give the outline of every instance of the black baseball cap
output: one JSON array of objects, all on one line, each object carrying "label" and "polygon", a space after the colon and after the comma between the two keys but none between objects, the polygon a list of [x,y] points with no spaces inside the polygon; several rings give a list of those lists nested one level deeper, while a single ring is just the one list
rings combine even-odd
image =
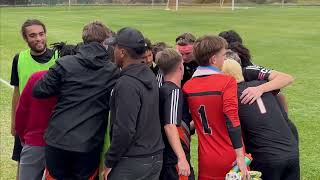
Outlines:
[{"label": "black baseball cap", "polygon": [[146,44],[145,39],[141,32],[136,29],[128,27],[126,27],[121,29],[120,29],[115,36],[108,39],[107,40],[107,44],[110,45],[118,45],[130,48],[140,48],[147,47],[147,42]]}]

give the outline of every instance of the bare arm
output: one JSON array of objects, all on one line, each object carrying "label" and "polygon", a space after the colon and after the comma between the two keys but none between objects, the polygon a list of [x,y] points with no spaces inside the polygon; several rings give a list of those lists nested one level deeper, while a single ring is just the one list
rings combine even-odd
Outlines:
[{"label": "bare arm", "polygon": [[280,103],[284,109],[287,114],[288,112],[288,106],[285,95],[284,94],[280,92],[277,96],[278,99]]},{"label": "bare arm", "polygon": [[15,134],[15,114],[17,106],[19,101],[20,95],[19,88],[18,86],[14,86],[14,88],[12,98],[12,102],[11,117],[11,132],[12,136],[15,136],[16,132]]},{"label": "bare arm", "polygon": [[272,71],[268,79],[269,80],[268,82],[263,84],[256,87],[250,87],[244,90],[240,98],[241,99],[241,103],[246,104],[248,103],[251,104],[256,101],[257,98],[261,97],[262,94],[266,92],[268,92],[286,87],[294,81],[294,79],[291,75],[281,72],[276,71]]},{"label": "bare arm", "polygon": [[294,79],[291,75],[281,72],[276,71],[272,71],[270,74],[269,78],[269,82],[263,84],[259,86],[262,90],[264,92],[269,92],[271,91],[280,89],[285,87],[291,84],[294,80]]},{"label": "bare arm", "polygon": [[190,167],[180,141],[179,134],[177,128],[175,124],[168,124],[164,126],[165,133],[169,142],[169,143],[176,155],[178,159],[178,173],[179,175],[188,176],[190,175]]},{"label": "bare arm", "polygon": [[245,162],[245,158],[243,150],[243,148],[237,148],[236,150],[235,148],[236,158],[237,164],[239,168],[243,175],[243,180],[250,180],[250,174],[248,173],[247,166]]}]

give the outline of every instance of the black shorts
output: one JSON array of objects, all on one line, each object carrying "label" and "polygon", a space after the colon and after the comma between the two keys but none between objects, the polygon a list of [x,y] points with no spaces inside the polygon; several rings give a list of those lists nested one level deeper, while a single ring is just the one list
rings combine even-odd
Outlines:
[{"label": "black shorts", "polygon": [[195,177],[194,172],[192,167],[190,167],[190,175],[186,178],[179,177],[176,166],[163,166],[161,171],[159,180],[180,180],[182,179],[195,180]]},{"label": "black shorts", "polygon": [[257,162],[253,161],[251,166],[252,170],[259,171],[263,174],[262,175],[261,179],[266,180],[300,180],[300,171],[299,158],[295,158],[295,159],[284,160],[280,161],[268,162]]},{"label": "black shorts", "polygon": [[22,147],[21,142],[19,136],[16,135],[14,139],[14,144],[12,156],[12,160],[19,162],[20,160],[20,155],[22,151]]}]

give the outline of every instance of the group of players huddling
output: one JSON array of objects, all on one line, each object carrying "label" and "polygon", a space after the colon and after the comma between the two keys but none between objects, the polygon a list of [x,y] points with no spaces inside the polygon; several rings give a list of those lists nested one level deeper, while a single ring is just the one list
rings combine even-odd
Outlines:
[{"label": "group of players huddling", "polygon": [[[196,155],[190,154],[191,136],[196,133],[198,138],[198,180],[225,179],[230,170],[237,166],[243,179],[251,179],[249,171],[260,171],[262,180],[300,180],[298,137],[296,126],[288,119],[288,110],[284,96],[280,90],[293,82],[293,78],[287,74],[255,65],[251,61],[250,51],[245,47],[239,34],[233,30],[221,32],[218,36],[206,35],[196,38],[190,33],[183,33],[176,38],[174,49],[164,42],[151,43],[138,29],[126,27],[114,33],[101,22],[95,21],[84,26],[82,34],[83,42],[76,45],[61,43],[53,43],[53,49],[46,48],[46,26],[38,20],[26,20],[21,28],[22,36],[30,48],[15,55],[12,66],[11,83],[14,87],[12,103],[12,133],[15,137],[15,144],[12,158],[18,162],[17,180],[31,179],[84,180],[101,178],[111,180],[191,180],[196,179],[190,159]],[[103,161],[103,169],[99,168],[99,161]],[[108,148],[101,157],[104,147]],[[251,164],[246,161],[249,156]]]}]

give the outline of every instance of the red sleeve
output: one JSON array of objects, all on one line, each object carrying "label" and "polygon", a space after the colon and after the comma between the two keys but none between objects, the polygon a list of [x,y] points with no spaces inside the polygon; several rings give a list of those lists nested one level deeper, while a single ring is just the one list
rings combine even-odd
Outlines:
[{"label": "red sleeve", "polygon": [[18,135],[22,140],[23,134],[24,132],[29,119],[29,115],[28,115],[31,102],[33,98],[32,95],[32,90],[36,82],[43,77],[43,75],[47,73],[47,70],[43,71],[35,72],[35,73],[31,75],[25,87],[20,96],[20,97],[16,111],[15,122],[15,129]]},{"label": "red sleeve", "polygon": [[231,77],[229,81],[226,85],[223,92],[223,109],[225,120],[226,125],[228,130],[229,136],[233,145],[234,149],[236,149],[242,147],[242,143],[241,130],[239,118],[238,113],[238,105],[237,88],[237,84],[235,79]]},{"label": "red sleeve", "polygon": [[32,89],[36,81],[36,78],[34,73],[29,79],[25,87],[20,96],[20,97],[16,111],[15,122],[15,129],[17,134],[21,139],[23,138],[23,134],[26,128],[26,124],[28,123],[29,114],[28,116],[29,110],[29,108],[32,96]]}]

